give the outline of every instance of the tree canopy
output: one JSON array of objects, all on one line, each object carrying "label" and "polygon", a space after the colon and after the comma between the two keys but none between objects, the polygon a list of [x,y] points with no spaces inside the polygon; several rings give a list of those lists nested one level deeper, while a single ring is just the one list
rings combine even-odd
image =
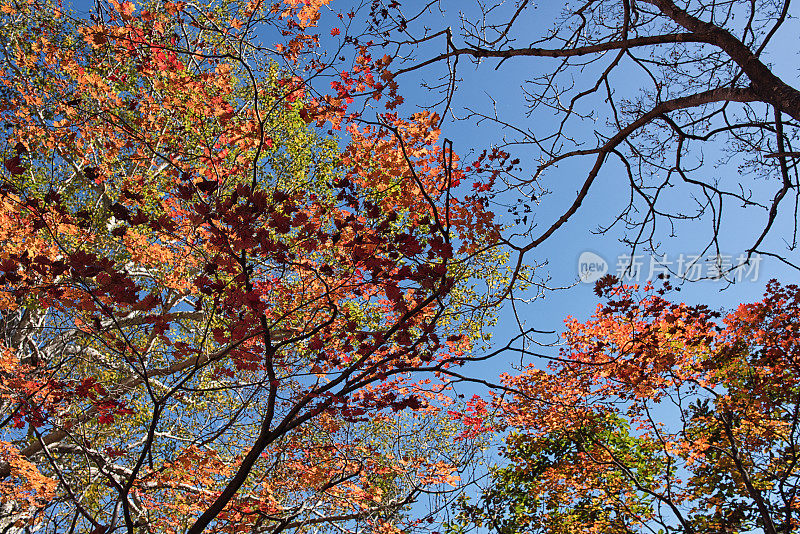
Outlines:
[{"label": "tree canopy", "polygon": [[[254,4],[111,3],[85,21],[50,3],[5,3],[1,9],[4,58],[0,107],[8,145],[0,197],[2,338],[1,530],[56,532],[266,532],[337,529],[352,523],[374,532],[394,532],[404,519],[398,514],[421,490],[457,482],[456,470],[470,445],[452,441],[453,427],[437,412],[448,403],[441,377],[480,336],[492,315],[470,280],[489,265],[498,278],[497,226],[480,201],[456,193],[451,185],[464,177],[455,157],[437,145],[436,115],[423,112],[384,127],[350,123],[347,141],[323,136],[310,124],[314,99],[273,49],[257,45],[256,29],[271,23],[286,34],[289,65],[308,43],[299,27],[316,18],[313,4],[288,2],[283,6]],[[341,122],[337,111],[315,111],[315,119]]]},{"label": "tree canopy", "polygon": [[509,462],[491,471],[491,482],[476,502],[463,499],[456,518],[450,525],[450,533],[469,531],[478,526],[499,533],[529,533],[741,532],[790,533],[798,529],[798,428],[800,409],[797,327],[800,316],[800,288],[771,281],[762,302],[743,304],[720,320],[720,315],[704,307],[671,302],[663,289],[639,291],[626,286],[605,286],[606,301],[588,322],[569,321],[565,348],[546,370],[531,365],[522,375],[505,377],[504,383],[516,392],[509,398],[496,400],[500,424],[510,429],[503,454]]},{"label": "tree canopy", "polygon": [[[741,307],[719,325],[713,312],[605,280],[597,288],[611,300],[587,323],[569,322],[566,350],[546,369],[540,361],[498,381],[468,366],[505,352],[533,356],[530,343],[539,341],[524,314],[531,287],[549,291],[537,247],[558,240],[565,225],[585,223],[580,207],[593,195],[629,199],[607,220],[585,224],[614,232],[633,249],[663,250],[663,239],[691,228],[713,252],[733,242],[749,261],[759,253],[796,269],[800,93],[772,62],[780,33],[793,19],[789,0],[591,0],[566,2],[553,25],[541,24],[530,1],[478,5],[455,18],[463,3],[320,0],[97,1],[91,6],[68,6],[52,0],[0,0],[0,152],[0,532],[176,533],[399,532],[442,528],[440,512],[460,493],[482,448],[506,438],[506,463],[490,470],[491,487],[473,504],[463,499],[447,528],[456,531],[477,525],[505,532],[741,531],[790,532],[795,528],[795,337],[798,289],[772,283],[763,302]],[[463,60],[473,60],[481,82],[522,90],[509,116],[459,101]],[[521,331],[493,346],[490,336],[505,305]],[[464,401],[452,387],[463,382],[493,388],[494,397]],[[524,61],[541,63],[512,84],[503,70]],[[622,169],[612,196],[598,190],[601,178]],[[449,131],[472,134],[474,145],[454,147]],[[555,174],[574,160],[584,165],[578,173]],[[423,497],[431,502],[424,511],[412,505]]]}]

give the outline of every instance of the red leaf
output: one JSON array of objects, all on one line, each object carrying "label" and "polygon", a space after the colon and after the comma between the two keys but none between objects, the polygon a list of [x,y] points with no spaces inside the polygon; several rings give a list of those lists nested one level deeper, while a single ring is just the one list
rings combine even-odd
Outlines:
[{"label": "red leaf", "polygon": [[21,159],[19,154],[11,158],[5,159],[4,164],[6,169],[13,175],[19,175],[25,172],[26,168],[21,165]]}]

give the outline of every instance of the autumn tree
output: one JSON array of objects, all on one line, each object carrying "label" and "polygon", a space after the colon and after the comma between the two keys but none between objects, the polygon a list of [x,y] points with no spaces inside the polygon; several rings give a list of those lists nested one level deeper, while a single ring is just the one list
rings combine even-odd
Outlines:
[{"label": "autumn tree", "polygon": [[587,323],[569,320],[564,352],[545,369],[532,366],[519,376],[507,376],[503,383],[517,392],[495,403],[500,411],[500,424],[510,430],[503,453],[508,463],[491,471],[491,484],[477,501],[464,500],[450,532],[462,532],[478,525],[499,533],[524,532],[572,533],[579,532],[744,532],[789,533],[798,530],[800,478],[797,471],[800,406],[800,344],[797,336],[800,314],[800,288],[771,281],[762,302],[741,305],[723,318],[705,307],[671,303],[663,289],[606,286],[603,290],[608,300]]},{"label": "autumn tree", "polygon": [[[442,376],[466,359],[492,317],[488,300],[502,282],[503,256],[495,251],[499,230],[481,198],[460,194],[455,187],[471,173],[439,142],[438,117],[426,111],[406,118],[389,111],[370,125],[349,109],[346,96],[313,93],[308,82],[322,67],[314,28],[324,1],[186,3],[182,2],[97,3],[90,19],[74,16],[54,2],[2,2],[0,96],[5,151],[0,196],[0,406],[0,529],[4,532],[264,532],[353,529],[389,533],[414,520],[400,513],[422,492],[455,483],[470,446],[454,440]],[[364,84],[381,84],[367,75],[382,62],[361,54],[358,71]],[[396,106],[396,86],[386,83],[385,106]]]},{"label": "autumn tree", "polygon": [[[376,49],[394,58],[386,74],[396,81],[417,81],[432,91],[424,102],[464,128],[480,131],[481,139],[522,161],[496,180],[488,195],[501,205],[510,204],[516,226],[506,239],[522,257],[540,245],[569,221],[583,221],[580,208],[593,195],[619,198],[619,210],[591,223],[591,229],[616,229],[632,248],[664,252],[664,241],[689,229],[703,240],[711,253],[737,248],[749,259],[755,253],[774,255],[795,268],[798,141],[800,95],[793,72],[796,38],[791,0],[609,0],[567,1],[562,8],[530,1],[469,3],[441,1],[420,4],[388,1],[373,2],[372,40]],[[460,81],[467,80],[470,99],[461,98]],[[538,200],[550,193],[549,209],[543,213]],[[473,95],[482,90],[488,95],[483,103]]]}]

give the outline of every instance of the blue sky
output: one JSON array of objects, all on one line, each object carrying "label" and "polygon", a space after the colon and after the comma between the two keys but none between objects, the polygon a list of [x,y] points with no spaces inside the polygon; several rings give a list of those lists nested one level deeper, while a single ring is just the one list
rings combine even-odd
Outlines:
[{"label": "blue sky", "polygon": [[[629,253],[629,249],[618,241],[622,233],[616,228],[601,236],[593,232],[612,221],[626,201],[629,190],[620,166],[608,165],[594,185],[587,200],[573,218],[530,256],[531,260],[548,262],[546,269],[551,277],[550,285],[556,287],[572,285],[577,281],[579,255],[585,251],[594,251],[606,260],[612,273],[616,271],[618,258]],[[545,58],[516,58],[506,62],[496,70],[497,60],[489,59],[477,69],[463,58],[459,64],[460,83],[452,106],[453,115],[464,116],[466,107],[490,112],[494,107],[501,116],[521,126],[539,129],[554,126],[556,117],[545,110],[526,118],[520,82],[555,65],[557,60]],[[751,273],[744,282],[731,286],[721,281],[706,281],[683,284],[681,293],[676,297],[687,302],[702,302],[714,307],[733,308],[736,304],[759,299],[768,280],[773,277],[788,283],[797,280],[797,273],[766,257],[761,260],[755,282]],[[568,314],[584,319],[594,310],[597,300],[590,284],[579,284],[567,290],[551,292],[543,299],[522,307],[528,325],[543,329],[559,329]],[[557,218],[580,186],[591,163],[590,157],[558,167],[547,176],[546,184],[554,193],[544,198],[534,210],[543,228]],[[486,122],[477,126],[469,121],[455,121],[449,116],[442,128],[443,136],[453,140],[455,152],[463,154],[502,142],[504,132]],[[779,53],[767,57],[777,73],[788,83],[798,86],[797,51],[798,20],[794,19],[784,25],[769,49]],[[677,228],[676,235],[669,238],[663,230],[660,251],[676,264],[679,259],[702,253],[708,236],[708,223],[693,222]],[[765,220],[766,213],[736,211],[732,204],[731,225],[723,231],[721,252],[736,258],[751,244],[743,236],[753,237],[748,231]],[[520,19],[516,27],[526,30],[515,44],[523,46],[550,27],[563,6],[561,2],[540,2],[535,10],[528,10],[528,20]],[[459,24],[457,13],[461,11],[468,20],[478,20],[477,1],[441,1],[447,11],[444,15],[433,9],[425,24],[433,29],[451,26],[455,32]],[[409,110],[435,100],[426,90],[420,88],[416,72],[400,80]],[[637,78],[626,78],[627,72],[610,79],[619,91],[638,91]],[[709,164],[709,172],[718,173],[721,180],[738,179],[735,165],[716,168]],[[513,154],[522,158],[527,171],[531,170],[538,155],[531,149],[521,148]],[[775,191],[777,183],[745,178],[747,185],[755,190]],[[507,321],[500,324],[495,334],[497,341],[502,341],[517,330]],[[433,83],[443,69],[431,67],[421,75]],[[444,52],[443,39],[423,52]],[[689,199],[677,195],[670,201],[680,208]],[[420,1],[403,2],[407,12],[424,3]],[[642,260],[645,272],[649,270],[650,256],[646,253]],[[585,134],[591,145],[592,125],[587,123]],[[791,213],[787,213],[779,224],[791,224]],[[780,250],[786,249],[777,239],[769,245]],[[648,277],[646,272],[639,279],[643,281]],[[719,157],[711,152],[707,158]]]}]

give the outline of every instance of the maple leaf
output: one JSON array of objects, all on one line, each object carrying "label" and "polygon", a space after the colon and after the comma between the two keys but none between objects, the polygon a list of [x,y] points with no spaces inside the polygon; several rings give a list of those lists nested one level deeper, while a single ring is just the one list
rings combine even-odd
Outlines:
[{"label": "maple leaf", "polygon": [[19,175],[25,173],[26,169],[21,163],[21,158],[19,154],[10,158],[6,158],[4,161],[4,165],[7,170],[13,175]]}]

